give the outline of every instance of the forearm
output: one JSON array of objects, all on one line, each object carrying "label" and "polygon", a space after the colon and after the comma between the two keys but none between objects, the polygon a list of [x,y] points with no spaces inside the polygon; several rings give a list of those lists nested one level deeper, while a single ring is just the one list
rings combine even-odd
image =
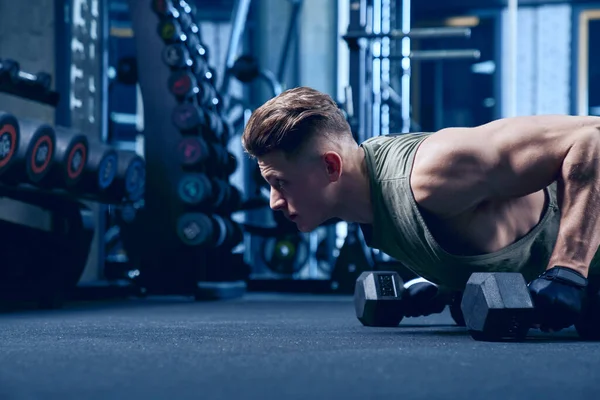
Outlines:
[{"label": "forearm", "polygon": [[587,277],[590,263],[600,244],[600,132],[594,131],[585,135],[570,148],[562,164],[561,170],[557,180],[557,195],[559,207],[561,211],[560,227],[556,244],[548,265],[548,269],[558,265],[572,268],[580,272]]}]

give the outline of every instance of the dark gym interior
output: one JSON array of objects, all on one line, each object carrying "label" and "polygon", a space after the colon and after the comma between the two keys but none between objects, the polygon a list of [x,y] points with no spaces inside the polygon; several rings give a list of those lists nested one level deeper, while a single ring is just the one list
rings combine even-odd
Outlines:
[{"label": "dark gym interior", "polygon": [[[594,399],[600,396],[600,344],[598,327],[572,327],[554,334],[528,328],[513,334],[523,340],[503,340],[462,317],[466,297],[485,303],[485,284],[468,286],[463,293],[440,294],[440,313],[412,318],[402,315],[402,285],[420,278],[399,260],[370,248],[358,224],[333,220],[306,234],[269,206],[269,185],[261,176],[256,161],[244,152],[240,137],[252,111],[287,89],[306,85],[330,95],[345,112],[357,142],[379,135],[431,132],[454,126],[474,127],[506,116],[544,114],[600,115],[600,57],[594,56],[600,39],[600,2],[547,0],[73,0],[23,1],[0,0],[0,252],[0,399],[376,399],[400,396],[409,399]],[[488,297],[484,308],[491,316],[494,300]],[[501,280],[485,282],[503,293]]]}]

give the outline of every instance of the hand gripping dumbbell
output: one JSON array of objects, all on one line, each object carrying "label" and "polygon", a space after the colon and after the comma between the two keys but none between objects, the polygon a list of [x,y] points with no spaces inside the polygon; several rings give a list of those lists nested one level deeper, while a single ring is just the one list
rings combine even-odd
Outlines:
[{"label": "hand gripping dumbbell", "polygon": [[444,310],[445,306],[451,303],[453,294],[444,290],[440,290],[437,286],[421,278],[414,279],[405,284],[397,272],[385,271],[366,271],[361,274],[357,280],[355,286],[354,300],[356,315],[360,322],[365,326],[388,327],[396,327],[404,317],[408,317],[440,313]]},{"label": "hand gripping dumbbell", "polygon": [[[467,283],[461,302],[461,307],[467,329],[474,340],[488,341],[523,340],[536,323],[536,309],[526,282],[522,274],[510,272],[502,272],[498,273],[473,273]],[[575,327],[580,337],[586,339],[600,339],[600,310],[598,306],[598,292],[594,292],[587,301],[587,305],[581,318],[575,323]]]}]

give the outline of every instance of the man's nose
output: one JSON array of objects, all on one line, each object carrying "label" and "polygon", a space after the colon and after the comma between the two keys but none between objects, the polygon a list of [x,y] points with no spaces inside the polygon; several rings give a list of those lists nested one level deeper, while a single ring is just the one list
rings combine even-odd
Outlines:
[{"label": "man's nose", "polygon": [[285,200],[278,191],[271,188],[270,193],[270,207],[274,210],[276,211],[284,207],[285,207]]}]

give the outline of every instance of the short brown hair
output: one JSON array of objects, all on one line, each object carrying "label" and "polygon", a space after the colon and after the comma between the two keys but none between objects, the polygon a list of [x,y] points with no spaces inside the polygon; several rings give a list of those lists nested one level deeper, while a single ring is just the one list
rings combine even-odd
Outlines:
[{"label": "short brown hair", "polygon": [[308,87],[297,87],[286,91],[268,101],[252,113],[242,136],[242,142],[245,150],[251,157],[260,157],[274,151],[281,151],[288,157],[298,154],[315,135],[325,135],[332,139],[339,138],[352,138],[350,127],[342,111],[330,96]]}]

